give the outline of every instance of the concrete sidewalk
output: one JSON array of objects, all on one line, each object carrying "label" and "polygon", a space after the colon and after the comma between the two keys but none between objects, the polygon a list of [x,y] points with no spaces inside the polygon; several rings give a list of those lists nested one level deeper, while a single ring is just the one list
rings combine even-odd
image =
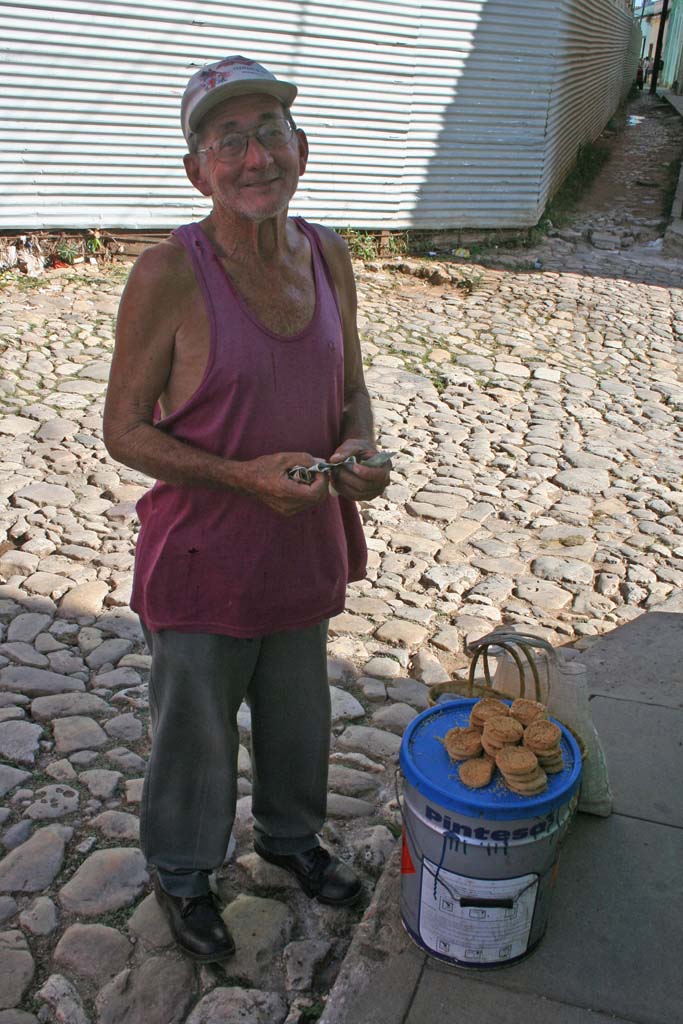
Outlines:
[{"label": "concrete sidewalk", "polygon": [[423,1024],[434,1021],[466,1020],[470,1024],[628,1024],[672,1024],[683,1019],[683,885],[683,800],[680,783],[683,764],[683,615],[676,610],[646,614],[604,636],[580,657],[588,665],[594,718],[607,755],[616,808],[609,820],[579,814],[564,845],[548,930],[536,952],[525,961],[503,970],[481,972],[456,969],[426,956],[404,933],[398,914],[400,882],[399,850],[383,875],[366,916],[359,927],[319,1024]]}]

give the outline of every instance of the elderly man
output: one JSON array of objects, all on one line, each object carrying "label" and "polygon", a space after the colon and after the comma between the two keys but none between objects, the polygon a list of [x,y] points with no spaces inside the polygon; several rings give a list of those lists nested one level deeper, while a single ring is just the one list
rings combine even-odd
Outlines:
[{"label": "elderly man", "polygon": [[[366,552],[356,502],[377,497],[388,483],[390,464],[377,464],[370,403],[363,376],[352,269],[344,243],[333,231],[288,216],[288,206],[307,163],[308,143],[289,111],[298,90],[253,61],[236,55],[203,68],[190,79],[182,99],[181,121],[189,152],[183,160],[190,182],[213,202],[211,213],[202,222],[183,226],[141,256],[132,271],[121,302],[105,415],[105,440],[112,457],[157,479],[137,507],[141,524],[131,605],[140,615],[152,656],[150,687],[153,739],[141,806],[141,846],[154,873],[154,890],[182,950],[206,963],[229,956],[235,948],[209,887],[209,874],[222,864],[234,818],[239,740],[235,716],[243,699],[251,705],[255,850],[261,857],[293,873],[309,897],[340,906],[357,899],[362,887],[353,871],[318,843],[325,816],[330,722],[326,659],[327,621],[343,609],[347,582],[364,577]],[[322,469],[301,473],[322,461]]]}]

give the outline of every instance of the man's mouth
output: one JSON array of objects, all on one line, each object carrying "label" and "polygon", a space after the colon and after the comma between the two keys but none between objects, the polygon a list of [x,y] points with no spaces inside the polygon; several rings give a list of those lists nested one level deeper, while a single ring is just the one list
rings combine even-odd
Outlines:
[{"label": "man's mouth", "polygon": [[252,188],[265,188],[279,180],[279,177],[274,177],[276,178],[247,182],[244,183],[243,187]]}]

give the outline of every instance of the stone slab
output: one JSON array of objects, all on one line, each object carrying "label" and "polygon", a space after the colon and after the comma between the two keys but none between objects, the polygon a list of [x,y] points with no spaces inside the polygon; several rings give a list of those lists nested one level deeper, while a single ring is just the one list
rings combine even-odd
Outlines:
[{"label": "stone slab", "polygon": [[65,910],[83,917],[96,917],[113,910],[132,904],[141,893],[148,881],[145,859],[139,850],[128,848],[111,848],[94,852],[81,864],[70,880],[60,891],[59,898]]},{"label": "stone slab", "polygon": [[240,894],[224,910],[222,916],[235,940],[237,951],[230,961],[229,970],[234,976],[248,979],[253,987],[267,985],[273,974],[273,963],[279,956],[290,938],[294,924],[293,915],[286,903],[273,899]]},{"label": "stone slab", "polygon": [[[581,1007],[644,1024],[657,1024],[678,1019],[683,993],[680,964],[683,912],[683,892],[678,869],[683,857],[683,832],[677,828],[640,821],[616,814],[607,820],[579,815],[564,846],[546,936],[532,956],[509,970],[496,972],[494,985],[510,990]],[[457,1001],[461,971],[456,971],[451,984],[452,998]]]},{"label": "stone slab", "polygon": [[680,783],[683,772],[683,748],[680,743],[683,732],[683,712],[670,708],[647,705],[637,702],[597,696],[590,703],[592,715],[605,752],[614,799],[614,809],[619,813],[649,821],[673,825],[683,828],[683,800]]},{"label": "stone slab", "polygon": [[34,765],[40,741],[43,731],[42,727],[36,724],[23,721],[10,720],[0,723],[0,757],[22,764]]},{"label": "stone slab", "polygon": [[371,905],[355,932],[351,945],[326,1004],[319,1024],[402,1024],[408,1012],[426,957],[411,941],[402,927],[398,911],[400,876],[400,847],[397,847],[377,885]]},{"label": "stone slab", "polygon": [[527,1024],[615,1024],[632,1024],[631,1020],[597,1012],[586,1007],[570,1006],[528,993],[506,991],[475,977],[466,977],[459,970],[456,982],[452,973],[434,969],[428,962],[409,1013],[402,1024],[423,1024],[427,1021],[448,1020],[455,1004],[456,986],[458,1016],[464,1020],[489,1024],[512,1024],[517,1021]]},{"label": "stone slab", "polygon": [[96,1000],[99,1024],[162,1024],[181,1024],[194,997],[194,973],[192,963],[186,958],[155,956],[145,959],[139,967],[124,970],[99,991]]},{"label": "stone slab", "polygon": [[17,930],[0,932],[0,1009],[4,1010],[15,1007],[20,1001],[34,974],[35,966],[25,937]]},{"label": "stone slab", "polygon": [[16,691],[31,697],[37,697],[76,691],[85,691],[85,685],[82,680],[66,676],[46,670],[22,666],[8,666],[0,670],[0,690]]},{"label": "stone slab", "polygon": [[4,797],[10,791],[30,777],[32,773],[4,764],[0,764],[0,798]]},{"label": "stone slab", "polygon": [[107,743],[108,737],[95,721],[89,717],[77,715],[54,720],[53,728],[56,752],[67,753],[94,747],[100,747]]},{"label": "stone slab", "polygon": [[522,1021],[531,1024],[586,1024],[603,1022],[653,1024],[678,1019],[683,994],[679,958],[683,904],[677,867],[683,854],[683,831],[615,814],[606,820],[579,815],[564,846],[547,934],[532,956],[509,970],[476,975],[426,957],[402,932],[398,909],[400,885],[400,847],[396,851],[378,885],[371,906],[357,930],[319,1024],[422,1024],[423,1020],[449,1020],[455,1006],[468,1020],[500,1024]]},{"label": "stone slab", "polygon": [[39,892],[49,886],[61,869],[64,859],[66,845],[73,833],[73,829],[58,825],[51,825],[39,829],[25,842],[7,854],[0,862],[0,893],[27,892]]},{"label": "stone slab", "polygon": [[71,693],[57,694],[53,696],[38,697],[31,702],[31,716],[38,722],[48,721],[54,718],[82,715],[88,716],[97,714],[104,715],[110,713],[110,708],[106,701],[92,693],[75,692]]},{"label": "stone slab", "polygon": [[130,941],[116,929],[99,924],[82,924],[77,922],[65,930],[54,951],[53,958],[55,964],[69,973],[90,980],[100,985],[124,968],[132,949]]},{"label": "stone slab", "polygon": [[283,1024],[287,1015],[287,1005],[280,993],[256,990],[248,990],[235,986],[216,988],[201,999],[187,1019],[186,1024],[226,1024],[231,1021],[247,1024]]},{"label": "stone slab", "polygon": [[592,694],[617,695],[622,698],[678,708],[683,707],[683,691],[681,667],[683,660],[683,614],[675,613],[653,612],[642,615],[602,637],[587,650],[581,653],[580,660],[587,666],[589,690]]},{"label": "stone slab", "polygon": [[33,1014],[17,1009],[9,1009],[7,1010],[0,1010],[0,1024],[38,1024],[38,1018]]}]

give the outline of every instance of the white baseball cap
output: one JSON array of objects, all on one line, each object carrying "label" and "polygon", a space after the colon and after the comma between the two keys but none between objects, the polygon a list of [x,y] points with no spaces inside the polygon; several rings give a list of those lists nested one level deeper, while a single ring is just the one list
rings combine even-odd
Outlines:
[{"label": "white baseball cap", "polygon": [[204,66],[190,78],[183,95],[181,105],[181,123],[186,142],[195,131],[203,117],[215,106],[228,98],[253,93],[262,93],[274,96],[286,107],[291,106],[298,92],[296,85],[278,79],[261,64],[239,55],[232,55],[214,63]]}]

